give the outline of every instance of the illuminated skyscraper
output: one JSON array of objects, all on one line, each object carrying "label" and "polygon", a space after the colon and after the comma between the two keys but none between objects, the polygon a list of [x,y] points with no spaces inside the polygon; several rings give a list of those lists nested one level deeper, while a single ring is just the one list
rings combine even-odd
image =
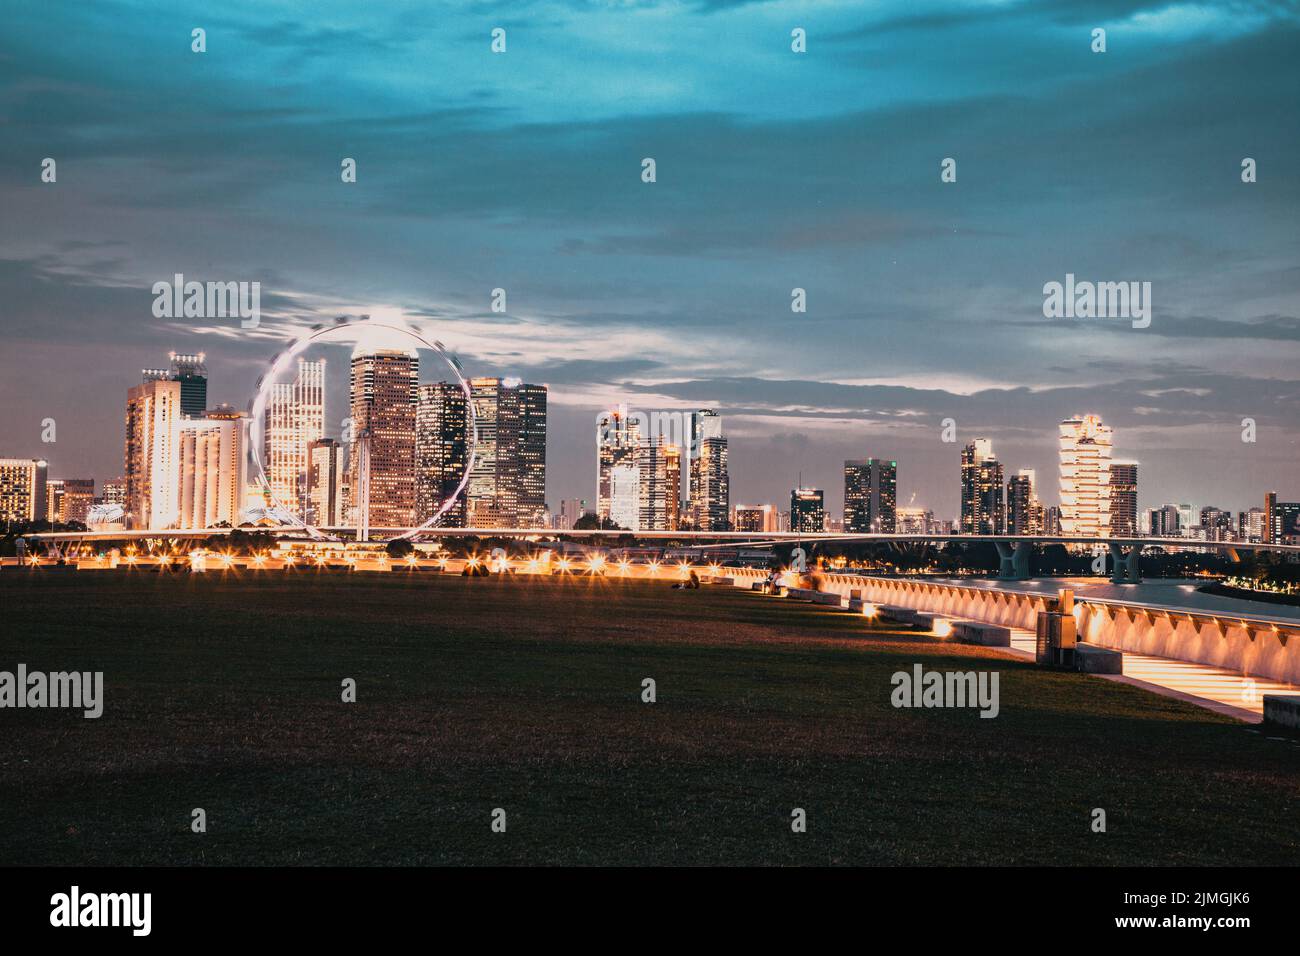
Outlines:
[{"label": "illuminated skyscraper", "polygon": [[[360,487],[357,497],[357,509],[369,509],[356,517],[358,525],[371,529],[405,529],[416,523],[416,415],[419,354],[407,350],[378,349],[354,353],[351,360],[350,389],[350,412],[354,440],[351,452],[351,470]],[[365,453],[366,461],[358,460]]]},{"label": "illuminated skyscraper", "polygon": [[1060,492],[1063,534],[1096,537],[1107,537],[1110,527],[1110,470],[1113,439],[1112,431],[1096,414],[1068,418],[1059,425]]},{"label": "illuminated skyscraper", "polygon": [[658,435],[641,437],[636,460],[639,486],[637,531],[668,531],[667,498],[667,463],[664,438]]},{"label": "illuminated skyscraper", "polygon": [[699,469],[705,440],[723,437],[721,418],[714,409],[701,409],[689,415],[689,444],[686,450],[688,461],[688,480],[686,496],[691,514],[698,525],[699,504],[696,500],[697,495],[696,484],[704,480]]},{"label": "illuminated skyscraper", "polygon": [[640,470],[635,464],[617,464],[610,471],[610,491],[608,519],[616,527],[632,531],[639,530],[640,500]]},{"label": "illuminated skyscraper", "polygon": [[1109,479],[1110,491],[1110,520],[1109,533],[1113,536],[1130,537],[1138,534],[1138,463],[1134,461],[1111,461]]},{"label": "illuminated skyscraper", "polygon": [[308,444],[307,487],[307,523],[320,527],[341,527],[348,523],[345,495],[345,474],[347,459],[347,449],[338,441],[328,438],[322,438]]},{"label": "illuminated skyscraper", "polygon": [[730,509],[728,456],[728,440],[724,437],[702,437],[698,450],[698,455],[692,461],[692,518],[696,528],[702,531],[724,531],[729,529]]},{"label": "illuminated skyscraper", "polygon": [[0,520],[7,524],[45,520],[48,500],[47,485],[48,467],[44,460],[34,459],[0,458]]},{"label": "illuminated skyscraper", "polygon": [[184,418],[177,423],[179,475],[177,528],[207,528],[222,524],[233,527],[238,525],[247,483],[248,440],[247,421],[243,414],[227,406],[207,412],[203,418]]},{"label": "illuminated skyscraper", "polygon": [[797,488],[791,491],[790,531],[802,533],[823,533],[825,524],[823,489]]},{"label": "illuminated skyscraper", "polygon": [[986,535],[1004,533],[1006,526],[1006,513],[1003,489],[1003,467],[993,454],[990,439],[978,438],[963,449],[961,457],[962,496],[961,500],[960,533],[970,535]]},{"label": "illuminated skyscraper", "polygon": [[523,383],[518,380],[489,377],[470,380],[471,394],[477,425],[477,442],[468,490],[467,519],[469,527],[541,527],[545,522],[546,443],[547,425],[547,386]]},{"label": "illuminated skyscraper", "polygon": [[[432,518],[456,492],[465,474],[469,444],[469,402],[459,384],[438,383],[419,385],[418,390],[416,421],[416,479],[417,523],[423,524]],[[445,527],[464,527],[466,522],[466,496],[462,493],[438,524]]]},{"label": "illuminated skyscraper", "polygon": [[679,530],[681,521],[682,467],[682,450],[680,445],[666,443],[662,446],[665,465],[665,474],[664,491],[666,524],[667,530]]},{"label": "illuminated skyscraper", "polygon": [[896,504],[896,461],[870,458],[844,461],[844,531],[851,533],[895,533],[897,513]]},{"label": "illuminated skyscraper", "polygon": [[175,526],[179,516],[179,423],[181,419],[181,383],[174,381],[146,377],[145,382],[129,389],[125,422],[126,436],[124,460],[126,488],[125,527],[134,530],[167,529]]},{"label": "illuminated skyscraper", "polygon": [[626,406],[620,406],[604,413],[598,418],[596,431],[597,449],[597,516],[602,520],[610,518],[613,492],[612,484],[613,470],[621,466],[634,466],[638,452],[641,436],[638,422],[628,417]]},{"label": "illuminated skyscraper", "polygon": [[307,450],[310,444],[324,436],[325,394],[325,360],[309,361],[299,358],[295,379],[291,382],[278,382],[272,384],[265,417],[263,458],[270,491],[275,503],[300,519],[307,510],[306,490]]},{"label": "illuminated skyscraper", "polygon": [[1038,535],[1043,533],[1043,511],[1036,492],[1035,470],[1022,468],[1019,473],[1008,479],[1006,500],[1007,514],[1007,531],[1014,534]]}]

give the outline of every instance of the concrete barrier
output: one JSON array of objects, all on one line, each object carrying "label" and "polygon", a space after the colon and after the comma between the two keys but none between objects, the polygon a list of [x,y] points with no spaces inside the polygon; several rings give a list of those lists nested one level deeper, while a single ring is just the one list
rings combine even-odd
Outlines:
[{"label": "concrete barrier", "polygon": [[1123,674],[1123,655],[1120,651],[1083,643],[1076,643],[1074,650],[1075,669],[1083,673],[1098,674]]},{"label": "concrete barrier", "polygon": [[[1093,645],[1126,652],[1194,662],[1287,683],[1300,684],[1300,624],[1223,613],[1183,611],[1077,597],[1074,610],[1079,639]],[[822,590],[847,595],[858,590],[863,602],[875,604],[886,619],[895,619],[884,610],[893,607],[927,611],[961,619],[1035,631],[1038,612],[1047,610],[1051,595],[935,581],[924,578],[888,578],[832,573],[822,576]],[[734,574],[739,586],[768,573],[756,569],[735,569]]]},{"label": "concrete barrier", "polygon": [[1004,626],[965,620],[960,620],[952,622],[952,635],[960,642],[986,646],[1010,647],[1011,630]]},{"label": "concrete barrier", "polygon": [[1265,694],[1263,698],[1263,717],[1266,724],[1282,727],[1291,730],[1300,730],[1300,697]]}]

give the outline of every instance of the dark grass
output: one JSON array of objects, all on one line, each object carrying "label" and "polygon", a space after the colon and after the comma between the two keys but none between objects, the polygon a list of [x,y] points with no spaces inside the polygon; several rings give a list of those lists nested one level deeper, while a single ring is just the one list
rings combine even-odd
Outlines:
[{"label": "dark grass", "polygon": [[[993,650],[962,647],[868,626],[857,616],[722,588],[678,593],[664,584],[333,573],[180,575],[6,571],[0,574],[0,668],[105,670],[107,708],[99,721],[62,711],[0,710],[0,864],[1224,864],[1290,864],[1300,861],[1300,748],[1196,707],[1100,679],[1043,671]],[[890,675],[917,662],[939,670],[997,669],[1001,675],[1001,715],[988,721],[972,710],[896,710],[890,706]],[[792,807],[808,810],[808,833],[790,832]],[[344,676],[358,680],[359,702],[339,701]],[[208,833],[189,832],[193,807],[207,810]],[[1092,808],[1107,810],[1108,833],[1089,831]],[[640,702],[641,679],[657,680],[658,703]],[[488,828],[493,807],[507,810],[506,834]]]}]

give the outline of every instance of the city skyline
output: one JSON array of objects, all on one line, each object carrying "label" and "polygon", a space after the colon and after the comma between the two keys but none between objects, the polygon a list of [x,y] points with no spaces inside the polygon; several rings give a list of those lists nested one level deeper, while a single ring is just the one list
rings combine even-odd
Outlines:
[{"label": "city skyline", "polygon": [[[1293,8],[1259,5],[1249,16],[1141,2],[1102,9],[1005,4],[974,18],[939,3],[808,10],[787,4],[700,6],[663,21],[656,9],[588,13],[575,38],[576,13],[566,4],[534,4],[546,14],[493,59],[485,26],[492,5],[374,19],[343,4],[319,4],[332,28],[312,30],[288,13],[268,24],[259,6],[234,2],[210,25],[207,53],[189,52],[189,22],[139,18],[141,57],[110,55],[125,2],[84,10],[16,11],[8,26],[0,196],[19,228],[0,238],[7,349],[0,363],[0,450],[52,459],[61,475],[114,477],[113,409],[87,415],[150,355],[205,353],[216,400],[243,408],[270,355],[302,328],[344,312],[410,317],[460,356],[469,373],[549,383],[552,467],[546,497],[588,496],[590,416],[616,403],[651,409],[717,408],[728,420],[733,501],[782,501],[798,478],[834,490],[844,460],[877,457],[900,460],[900,499],[956,514],[942,421],[955,419],[959,445],[988,436],[1005,461],[1048,475],[1055,460],[1041,430],[1083,408],[1102,416],[1143,459],[1143,508],[1170,499],[1244,510],[1264,487],[1286,496],[1300,449],[1294,350],[1300,338],[1294,216],[1300,131],[1270,119],[1300,106],[1287,66],[1299,31]],[[1153,282],[1152,324],[1043,317],[1043,284],[1068,276]],[[151,286],[179,273],[208,281],[261,281],[261,324],[154,316]],[[1159,145],[1152,163],[1133,169],[1131,138]],[[808,54],[787,53],[793,23],[808,28]],[[344,76],[323,67],[342,48],[359,68]],[[1087,37],[1097,25],[1109,30],[1109,52],[1092,54]],[[57,445],[36,447],[44,418],[60,422]],[[387,63],[408,57],[437,67],[394,72]],[[40,182],[40,158],[58,161],[57,182]],[[574,83],[574,51],[598,74]],[[1256,182],[1241,182],[1245,155],[1259,163]],[[339,162],[356,160],[356,182],[340,182]],[[645,156],[659,164],[653,185],[639,178]],[[445,32],[483,38],[445,50]],[[791,312],[791,290],[805,290],[807,312]],[[946,156],[957,160],[956,182],[939,179]],[[1242,443],[1243,418],[1256,423],[1256,442]],[[649,82],[645,44],[661,49]],[[715,70],[719,42],[732,68]]]}]

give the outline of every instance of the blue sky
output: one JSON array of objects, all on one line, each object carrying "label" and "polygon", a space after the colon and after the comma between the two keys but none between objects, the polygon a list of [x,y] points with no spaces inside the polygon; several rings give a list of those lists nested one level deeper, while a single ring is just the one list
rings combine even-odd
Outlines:
[{"label": "blue sky", "polygon": [[[1045,501],[1055,501],[1055,423],[1074,412],[1098,412],[1117,429],[1116,455],[1142,461],[1141,506],[1176,500],[1244,509],[1270,488],[1300,498],[1300,133],[1300,18],[1294,4],[1028,3],[229,3],[218,6],[108,2],[22,6],[8,11],[0,48],[0,402],[0,455],[46,455],[56,476],[119,474],[124,391],[171,349],[208,352],[212,399],[243,406],[280,339],[335,313],[402,315],[420,322],[475,374],[509,373],[551,385],[550,499],[594,496],[594,413],[613,401],[648,410],[717,406],[732,444],[733,502],[787,501],[799,472],[839,507],[843,458],[899,459],[900,499],[956,513],[958,447],[940,442],[942,418],[955,418],[960,442],[987,435],[1008,468],[1037,467]],[[261,281],[263,325],[154,318],[150,286],[178,271],[193,279]],[[1091,280],[1152,282],[1153,324],[1043,318],[1041,286],[1070,272]],[[808,313],[790,313],[791,288],[807,289]],[[58,421],[57,444],[40,445],[40,421]],[[357,158],[358,182],[340,182],[341,158]],[[40,183],[40,161],[57,159],[58,183]],[[1240,182],[1242,157],[1258,161],[1258,183]],[[494,287],[508,290],[506,315],[487,308]],[[1258,421],[1258,442],[1240,442],[1242,417]],[[942,158],[957,159],[957,183],[940,183]],[[207,30],[207,53],[190,52],[191,28]],[[790,52],[792,28],[807,30],[807,54]],[[490,52],[492,28],[507,30],[507,53]],[[656,158],[658,182],[640,182],[644,156]],[[1090,52],[1095,27],[1107,29],[1107,53]]]}]

